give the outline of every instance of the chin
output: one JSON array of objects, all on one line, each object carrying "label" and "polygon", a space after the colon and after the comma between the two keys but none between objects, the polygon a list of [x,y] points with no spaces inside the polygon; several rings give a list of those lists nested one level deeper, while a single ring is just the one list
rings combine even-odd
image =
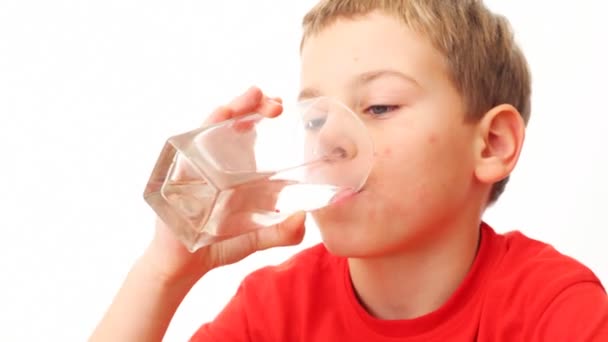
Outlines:
[{"label": "chin", "polygon": [[370,235],[374,233],[368,230],[371,225],[365,220],[365,212],[357,211],[353,208],[345,205],[344,207],[336,208],[312,215],[318,227],[323,243],[329,252],[334,255],[344,257],[362,257],[368,254],[370,247]]},{"label": "chin", "polygon": [[345,230],[361,222],[361,216],[363,208],[358,202],[359,193],[355,195],[341,200],[326,207],[313,212],[312,215],[317,225],[321,231]]},{"label": "chin", "polygon": [[334,232],[327,234],[322,231],[322,241],[328,252],[335,256],[349,258],[367,258],[376,256],[380,254],[378,248],[382,246],[370,245],[370,241],[362,235],[350,235],[346,232],[343,234],[337,234]]}]

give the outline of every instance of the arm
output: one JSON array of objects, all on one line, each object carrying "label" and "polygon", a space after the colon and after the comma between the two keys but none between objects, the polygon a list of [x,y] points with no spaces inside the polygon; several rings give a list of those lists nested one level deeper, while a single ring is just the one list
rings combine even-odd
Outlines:
[{"label": "arm", "polygon": [[93,334],[90,341],[161,341],[178,306],[195,283],[195,278],[188,279],[174,280],[155,274],[151,255],[148,253],[141,257],[129,273],[122,287],[119,291],[109,309]]},{"label": "arm", "polygon": [[[131,270],[113,302],[91,337],[89,341],[161,341],[172,318],[181,302],[197,281],[214,268],[237,262],[255,252],[274,247],[298,244],[303,240],[305,213],[298,213],[273,227],[261,229],[204,247],[191,254],[173,235],[162,222],[157,223],[156,233],[149,247]],[[221,107],[211,115],[209,122],[219,122],[233,117],[255,112],[271,117],[279,115],[282,110],[280,102],[265,97],[259,89],[253,88],[234,100],[231,104]]]},{"label": "arm", "polygon": [[[150,247],[131,270],[109,309],[93,334],[89,341],[161,341],[172,318],[182,300],[197,281],[212,268],[236,262],[257,251],[279,246],[286,246],[300,243],[304,235],[304,213],[298,213],[279,224],[209,246],[191,254],[175,240],[167,241],[171,233],[164,227],[157,228],[157,234]],[[242,314],[240,310],[240,301],[233,299],[220,316],[236,317]],[[214,332],[227,331],[227,326],[219,326],[215,323]],[[203,330],[195,337],[202,342]],[[232,319],[223,319],[230,327]],[[233,334],[247,334],[243,330]]]}]

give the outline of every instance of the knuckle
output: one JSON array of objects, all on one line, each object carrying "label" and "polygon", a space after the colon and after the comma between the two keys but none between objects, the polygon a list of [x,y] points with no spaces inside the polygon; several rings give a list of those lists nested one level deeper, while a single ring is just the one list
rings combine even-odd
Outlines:
[{"label": "knuckle", "polygon": [[257,231],[254,231],[253,233],[247,234],[249,247],[251,251],[256,251],[260,249],[260,247],[261,249],[259,235],[258,237]]}]

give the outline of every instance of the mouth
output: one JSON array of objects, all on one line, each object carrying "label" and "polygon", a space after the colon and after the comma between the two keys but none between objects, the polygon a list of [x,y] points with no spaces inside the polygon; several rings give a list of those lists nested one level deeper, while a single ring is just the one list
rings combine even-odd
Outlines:
[{"label": "mouth", "polygon": [[346,189],[348,190],[343,190],[339,192],[331,199],[330,204],[333,205],[343,203],[351,199],[363,191],[362,189],[358,191],[355,191],[351,189]]}]

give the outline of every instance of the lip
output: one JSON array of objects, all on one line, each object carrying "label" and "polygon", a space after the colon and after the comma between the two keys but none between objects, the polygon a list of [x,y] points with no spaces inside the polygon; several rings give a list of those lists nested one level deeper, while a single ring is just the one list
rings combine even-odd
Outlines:
[{"label": "lip", "polygon": [[351,190],[344,190],[337,193],[337,194],[333,196],[330,202],[331,205],[335,205],[340,204],[346,202],[354,197],[359,194],[362,190],[357,191]]}]

